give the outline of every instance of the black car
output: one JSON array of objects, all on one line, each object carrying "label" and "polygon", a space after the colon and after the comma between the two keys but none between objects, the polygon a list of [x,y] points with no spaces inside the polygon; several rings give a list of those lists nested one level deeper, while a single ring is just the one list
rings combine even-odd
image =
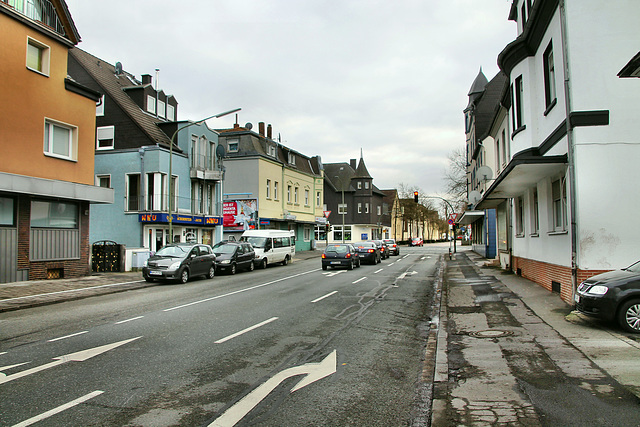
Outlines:
[{"label": "black car", "polygon": [[204,276],[211,279],[215,274],[215,264],[216,258],[210,246],[202,244],[185,243],[167,245],[159,250],[145,262],[142,271],[143,276],[145,280],[151,282],[155,280],[177,280],[182,283],[186,283],[190,277],[197,276]]},{"label": "black car", "polygon": [[372,264],[377,264],[381,262],[381,255],[379,247],[374,243],[370,241],[365,241],[363,242],[359,242],[354,245],[356,251],[361,262],[368,262]]},{"label": "black car", "polygon": [[213,251],[216,257],[215,266],[218,271],[227,271],[231,274],[235,274],[238,269],[243,269],[253,271],[255,267],[255,252],[253,247],[251,244],[244,242],[235,242],[225,241],[217,244],[213,247]]},{"label": "black car", "polygon": [[387,245],[390,254],[395,256],[399,255],[400,251],[399,250],[399,246],[394,239],[383,239],[383,242]]},{"label": "black car", "polygon": [[610,321],[615,320],[626,332],[640,333],[640,261],[630,266],[630,267],[593,276],[581,283],[578,287],[575,300],[577,310],[584,314]]},{"label": "black car", "polygon": [[322,269],[326,271],[328,267],[336,268],[334,267],[345,266],[351,271],[354,267],[360,267],[360,260],[354,247],[350,244],[332,244],[327,246],[327,247],[322,255]]},{"label": "black car", "polygon": [[381,256],[381,259],[386,259],[390,257],[389,251],[387,245],[381,240],[372,240],[373,243],[379,248]]}]

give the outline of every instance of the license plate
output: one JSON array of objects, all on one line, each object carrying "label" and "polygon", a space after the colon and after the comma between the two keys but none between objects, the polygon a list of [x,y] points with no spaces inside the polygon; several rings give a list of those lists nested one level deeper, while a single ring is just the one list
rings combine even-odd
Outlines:
[{"label": "license plate", "polygon": [[579,305],[580,301],[580,296],[579,294],[575,294],[574,299],[575,303],[578,303]]},{"label": "license plate", "polygon": [[334,264],[341,264],[341,262],[339,261],[333,261],[331,262],[332,266]]},{"label": "license plate", "polygon": [[151,270],[150,272],[149,270],[149,275],[160,276],[162,275],[162,272],[161,271],[157,271]]}]

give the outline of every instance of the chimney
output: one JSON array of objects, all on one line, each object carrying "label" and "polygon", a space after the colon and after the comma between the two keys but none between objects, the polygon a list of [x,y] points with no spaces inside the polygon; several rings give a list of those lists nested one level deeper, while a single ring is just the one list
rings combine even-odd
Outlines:
[{"label": "chimney", "polygon": [[269,124],[267,126],[267,138],[272,139],[272,126],[273,125]]},{"label": "chimney", "polygon": [[350,165],[353,170],[356,170],[357,166],[357,160],[355,159],[350,159]]},{"label": "chimney", "polygon": [[238,128],[241,126],[237,123],[234,124],[234,129]]},{"label": "chimney", "polygon": [[259,135],[264,137],[265,135],[265,123],[263,122],[259,122]]},{"label": "chimney", "polygon": [[143,85],[152,84],[152,76],[148,74],[144,74],[140,77],[142,77],[142,83]]}]

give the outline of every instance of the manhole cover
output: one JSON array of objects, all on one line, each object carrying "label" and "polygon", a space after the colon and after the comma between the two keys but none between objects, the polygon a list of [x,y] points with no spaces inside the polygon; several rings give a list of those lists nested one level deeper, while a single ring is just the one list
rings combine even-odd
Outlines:
[{"label": "manhole cover", "polygon": [[509,331],[501,330],[486,330],[482,331],[478,331],[470,332],[469,335],[478,338],[498,338],[513,335],[513,332]]}]

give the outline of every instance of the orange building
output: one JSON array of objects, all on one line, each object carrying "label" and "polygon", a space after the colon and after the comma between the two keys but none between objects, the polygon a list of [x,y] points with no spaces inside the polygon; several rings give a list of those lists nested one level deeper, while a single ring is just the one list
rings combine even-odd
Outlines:
[{"label": "orange building", "polygon": [[0,70],[3,76],[0,83],[0,146],[3,155],[0,164],[0,282],[86,275],[90,268],[90,254],[88,238],[90,203],[113,203],[113,190],[94,186],[95,121],[96,105],[102,95],[75,82],[67,76],[68,51],[81,40],[64,0],[47,0],[32,2],[17,0],[0,0],[0,34],[3,40],[0,52]]}]

